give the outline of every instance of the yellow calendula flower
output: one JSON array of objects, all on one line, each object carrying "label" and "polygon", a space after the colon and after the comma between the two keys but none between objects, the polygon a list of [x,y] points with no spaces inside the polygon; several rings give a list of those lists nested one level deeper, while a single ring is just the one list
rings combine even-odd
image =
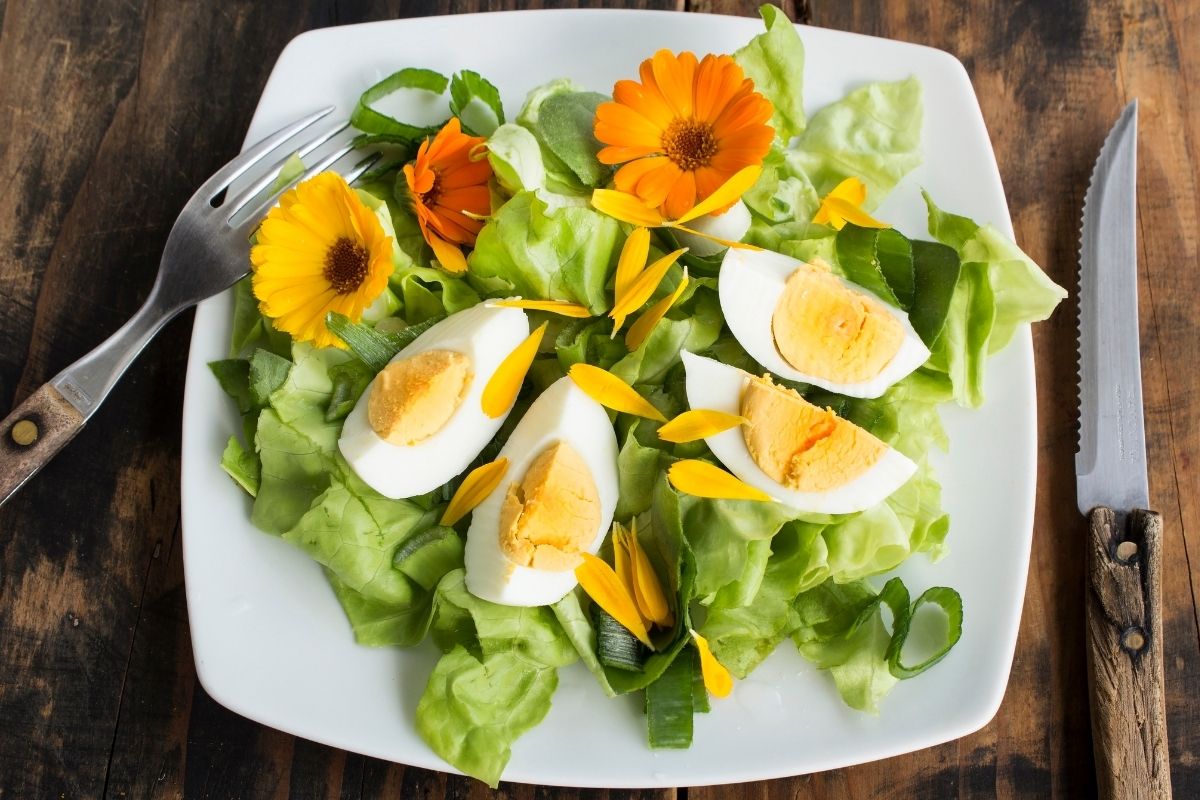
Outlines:
[{"label": "yellow calendula flower", "polygon": [[366,308],[383,292],[392,271],[392,243],[372,210],[367,208],[339,174],[324,172],[286,192],[258,228],[256,245],[251,249],[252,287],[263,314],[272,320],[276,328],[290,334],[296,341],[312,343],[320,347],[345,345],[326,328],[325,319],[328,312],[338,312],[357,322]]}]

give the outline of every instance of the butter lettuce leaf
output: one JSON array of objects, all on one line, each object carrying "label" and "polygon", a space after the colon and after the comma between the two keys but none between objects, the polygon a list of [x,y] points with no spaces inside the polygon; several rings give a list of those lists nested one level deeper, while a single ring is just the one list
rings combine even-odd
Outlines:
[{"label": "butter lettuce leaf", "polygon": [[512,743],[522,734],[539,724],[548,712],[558,683],[557,670],[532,663],[511,650],[482,656],[456,645],[437,662],[416,709],[416,726],[421,737],[437,754],[457,769],[496,788],[511,754]]},{"label": "butter lettuce leaf", "polygon": [[802,98],[804,63],[804,48],[795,27],[783,11],[772,5],[762,5],[760,12],[767,29],[765,33],[755,36],[749,43],[734,54],[734,58],[749,78],[753,80],[757,91],[763,94],[774,105],[774,113],[771,121],[777,136],[785,142],[804,130],[806,122]]},{"label": "butter lettuce leaf", "polygon": [[580,204],[551,208],[537,193],[525,191],[515,195],[499,208],[480,232],[475,247],[468,259],[472,279],[488,296],[517,295],[532,299],[552,299],[580,303],[596,314],[606,311],[609,303],[605,288],[619,253],[620,227],[616,220]]}]

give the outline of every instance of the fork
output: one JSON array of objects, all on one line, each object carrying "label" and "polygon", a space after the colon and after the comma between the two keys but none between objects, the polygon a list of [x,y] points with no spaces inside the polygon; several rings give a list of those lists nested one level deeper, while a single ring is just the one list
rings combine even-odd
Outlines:
[{"label": "fork", "polygon": [[[342,145],[288,184],[268,192],[285,159],[279,158],[264,176],[232,198],[225,197],[234,182],[335,109],[330,106],[305,116],[268,136],[222,167],[193,194],[174,224],[167,239],[155,282],[144,305],[107,340],[44,384],[0,422],[0,506],[77,435],[139,353],[162,328],[180,312],[224,290],[249,273],[249,241],[260,220],[290,186],[329,169],[354,150],[353,142]],[[348,122],[306,139],[293,151],[303,158],[347,128]],[[378,158],[374,155],[341,173],[349,183],[360,177]]]}]

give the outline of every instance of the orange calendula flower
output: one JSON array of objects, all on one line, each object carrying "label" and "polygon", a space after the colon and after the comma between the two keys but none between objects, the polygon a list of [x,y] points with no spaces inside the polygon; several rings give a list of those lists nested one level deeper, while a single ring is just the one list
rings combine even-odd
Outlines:
[{"label": "orange calendula flower", "polygon": [[284,193],[259,227],[255,246],[251,250],[252,288],[263,314],[272,319],[275,327],[301,342],[310,342],[319,347],[346,346],[325,327],[327,313],[338,312],[357,322],[366,308],[383,292],[392,269],[392,243],[375,215],[337,173],[322,173]]},{"label": "orange calendula flower", "polygon": [[594,134],[605,146],[597,156],[605,164],[624,164],[615,175],[616,190],[637,196],[645,205],[659,209],[669,219],[681,218],[742,169],[761,164],[773,140],[774,131],[767,123],[774,112],[771,103],[754,89],[754,85],[730,55],[710,55],[699,60],[689,51],[677,55],[662,49],[640,65],[640,81],[624,80],[615,83],[612,102],[602,103],[597,110]]},{"label": "orange calendula flower", "polygon": [[403,168],[412,203],[423,236],[444,268],[457,274],[466,270],[466,261],[461,248],[465,245],[474,245],[478,232],[483,226],[482,218],[490,213],[490,195],[487,183],[492,174],[490,163],[479,154],[479,147],[486,139],[463,134],[458,118],[451,118],[435,136],[422,143],[413,162]]},{"label": "orange calendula flower", "polygon": [[863,181],[856,177],[849,177],[842,181],[822,199],[821,204],[813,219],[814,223],[828,225],[840,231],[847,222],[866,228],[889,228],[888,224],[875,219],[860,208],[867,198],[867,188]]}]

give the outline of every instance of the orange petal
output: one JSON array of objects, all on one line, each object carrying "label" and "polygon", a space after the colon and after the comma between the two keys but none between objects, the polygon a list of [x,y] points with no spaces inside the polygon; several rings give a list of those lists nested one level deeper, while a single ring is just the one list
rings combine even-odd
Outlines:
[{"label": "orange petal", "polygon": [[548,324],[546,321],[507,355],[495,371],[484,388],[481,399],[482,410],[491,418],[498,418],[509,410],[515,401],[525,377],[535,357]]},{"label": "orange petal", "polygon": [[686,459],[673,463],[668,471],[668,478],[672,486],[678,491],[697,497],[716,499],[750,500],[769,502],[772,498],[760,490],[745,483],[731,474],[708,462],[696,459]]},{"label": "orange petal", "polygon": [[574,318],[586,318],[592,316],[588,308],[582,305],[563,301],[547,300],[505,299],[507,300],[491,301],[489,305],[499,307],[507,307],[543,311]]},{"label": "orange petal", "polygon": [[731,693],[733,685],[733,678],[729,672],[713,655],[706,639],[695,631],[690,631],[696,645],[700,658],[702,677],[706,690],[714,696],[722,698],[727,696]]},{"label": "orange petal", "polygon": [[494,461],[476,468],[465,477],[448,504],[439,523],[444,526],[452,526],[490,495],[500,483],[509,465],[508,458],[501,457]]},{"label": "orange petal", "polygon": [[581,554],[583,561],[575,570],[575,575],[583,589],[594,602],[648,647],[652,646],[644,623],[635,601],[612,568],[606,562],[587,552]]},{"label": "orange petal", "polygon": [[597,189],[592,194],[592,204],[598,211],[623,222],[646,227],[659,227],[665,222],[656,209],[648,206],[636,197],[627,193],[613,190]]},{"label": "orange petal", "polygon": [[654,406],[627,383],[611,373],[599,367],[581,362],[570,366],[568,374],[578,387],[591,398],[607,408],[662,422],[667,420]]},{"label": "orange petal", "polygon": [[630,285],[625,293],[618,299],[609,315],[614,321],[613,336],[621,328],[626,318],[647,302],[654,293],[670,268],[688,248],[681,248],[659,259],[639,274]]},{"label": "orange petal", "polygon": [[702,409],[693,409],[677,416],[658,429],[658,437],[666,442],[679,443],[689,442],[707,438],[745,423],[747,420],[743,417],[716,410]]},{"label": "orange petal", "polygon": [[683,276],[676,288],[671,294],[661,299],[644,312],[626,333],[625,342],[628,349],[632,351],[641,346],[657,324],[666,314],[683,293],[689,282],[686,266]]},{"label": "orange petal", "polygon": [[444,269],[453,274],[463,274],[467,269],[467,263],[460,248],[443,239],[435,234],[430,234],[426,238],[434,253],[435,257]]}]

